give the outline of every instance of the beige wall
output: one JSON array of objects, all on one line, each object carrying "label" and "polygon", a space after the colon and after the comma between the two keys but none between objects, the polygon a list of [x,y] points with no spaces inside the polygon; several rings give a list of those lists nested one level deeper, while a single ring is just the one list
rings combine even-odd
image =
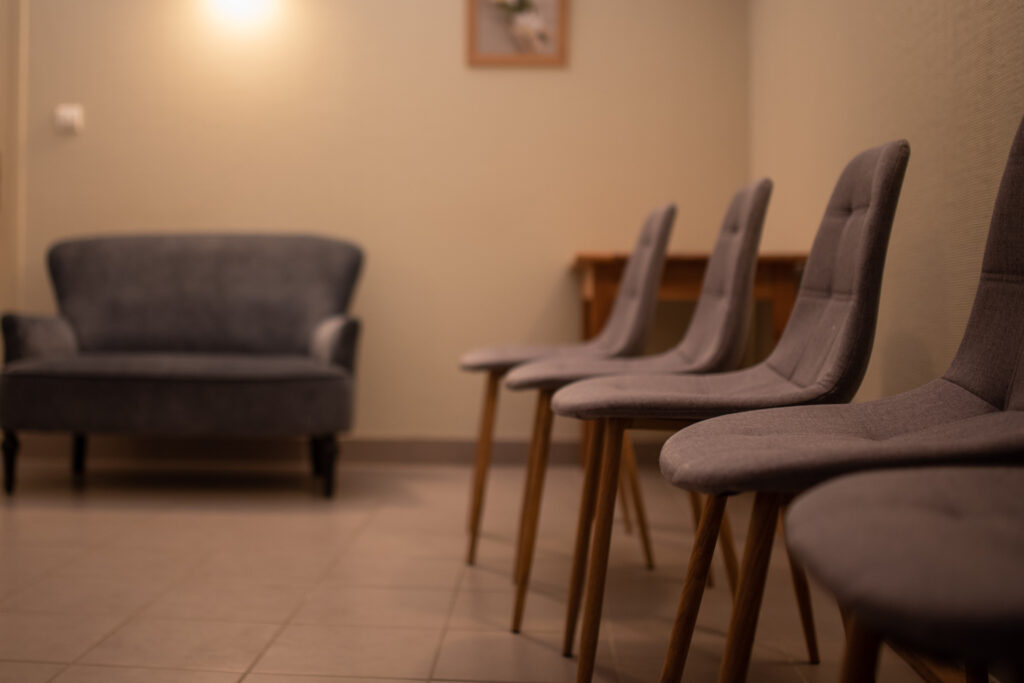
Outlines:
[{"label": "beige wall", "polygon": [[[201,0],[32,0],[30,18],[28,211],[19,300],[25,310],[52,310],[53,304],[43,267],[44,250],[57,238],[95,233],[182,230],[305,230],[348,238],[365,246],[369,258],[354,310],[364,319],[356,435],[367,438],[470,437],[475,431],[482,378],[457,372],[457,357],[470,346],[503,341],[573,340],[580,327],[569,264],[576,249],[628,249],[647,210],[664,201],[680,202],[674,249],[709,249],[729,195],[747,176],[749,161],[747,3],[743,0],[575,0],[572,9],[570,64],[566,69],[469,69],[464,62],[464,0],[281,0],[278,19],[261,34],[235,35],[210,22]],[[78,137],[59,137],[50,126],[53,106],[66,101],[84,103],[87,129]],[[498,436],[523,438],[530,421],[526,396],[515,396],[504,402]]]},{"label": "beige wall", "polygon": [[[12,154],[12,123],[16,105],[16,98],[12,97],[12,79],[14,48],[16,41],[15,2],[11,0],[0,0],[0,239],[14,231],[14,227],[9,216],[11,212],[10,180],[13,176],[10,158]],[[6,305],[10,305],[14,302],[8,298],[2,302]]]},{"label": "beige wall", "polygon": [[911,158],[890,245],[874,354],[859,399],[872,398],[901,391],[943,374],[961,336],[975,290],[991,209],[1012,136],[1024,110],[1024,5],[1018,0],[860,0],[856,2],[789,0],[751,0],[751,172],[771,174],[777,182],[763,238],[764,249],[807,249],[833,183],[846,160],[860,149],[902,136],[911,141]]},{"label": "beige wall", "polygon": [[0,0],[0,308],[10,308],[16,304],[16,295],[18,259],[19,187],[20,172],[19,159],[19,86],[21,82],[19,77],[21,40],[21,0]]},{"label": "beige wall", "polygon": [[[955,350],[972,299],[989,213],[1011,134],[1024,109],[1024,6],[1015,0],[962,1],[652,0],[575,0],[572,10],[570,65],[564,69],[472,70],[465,65],[463,0],[280,0],[280,13],[263,32],[236,35],[211,21],[200,0],[0,0],[0,71],[5,95],[11,92],[13,18],[19,5],[30,4],[24,224],[3,213],[0,300],[31,310],[53,310],[42,262],[46,247],[60,237],[96,233],[177,230],[305,230],[353,239],[366,247],[368,263],[355,308],[365,321],[356,435],[366,438],[470,438],[475,428],[481,379],[455,370],[461,351],[488,342],[573,340],[580,325],[569,264],[576,249],[626,249],[648,207],[672,199],[681,207],[673,249],[707,249],[731,190],[749,177],[768,174],[777,181],[762,247],[768,251],[805,250],[843,163],[861,148],[900,136],[911,140],[912,157],[890,249],[876,348],[860,398],[894,393],[940,374]],[[51,127],[52,108],[64,100],[84,103],[88,126],[80,137],[59,137]],[[530,422],[528,397],[505,395],[498,436],[522,439]],[[6,100],[2,108],[5,158],[17,128],[16,105]]]}]

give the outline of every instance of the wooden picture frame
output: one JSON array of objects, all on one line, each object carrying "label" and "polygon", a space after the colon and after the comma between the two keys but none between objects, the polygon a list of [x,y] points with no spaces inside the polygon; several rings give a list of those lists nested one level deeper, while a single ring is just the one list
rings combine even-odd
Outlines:
[{"label": "wooden picture frame", "polygon": [[563,66],[567,63],[568,10],[569,0],[467,0],[467,62],[473,66]]}]

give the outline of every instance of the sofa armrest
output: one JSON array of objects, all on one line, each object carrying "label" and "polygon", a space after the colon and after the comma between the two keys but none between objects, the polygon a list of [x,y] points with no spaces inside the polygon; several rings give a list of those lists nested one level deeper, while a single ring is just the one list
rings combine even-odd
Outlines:
[{"label": "sofa armrest", "polygon": [[311,355],[325,362],[341,366],[354,373],[356,352],[361,325],[359,319],[339,314],[325,319],[319,323],[313,332],[310,347]]},{"label": "sofa armrest", "polygon": [[68,321],[61,317],[13,314],[5,314],[2,319],[2,329],[5,351],[5,363],[32,357],[72,355],[78,353],[78,345],[75,333]]}]

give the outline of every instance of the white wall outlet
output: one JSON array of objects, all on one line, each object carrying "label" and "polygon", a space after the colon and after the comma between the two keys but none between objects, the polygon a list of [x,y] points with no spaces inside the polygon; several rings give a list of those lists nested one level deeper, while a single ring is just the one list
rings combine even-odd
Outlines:
[{"label": "white wall outlet", "polygon": [[74,135],[80,133],[84,127],[85,123],[84,109],[82,105],[77,103],[63,103],[57,105],[54,111],[54,123],[57,130],[61,133],[70,135]]}]

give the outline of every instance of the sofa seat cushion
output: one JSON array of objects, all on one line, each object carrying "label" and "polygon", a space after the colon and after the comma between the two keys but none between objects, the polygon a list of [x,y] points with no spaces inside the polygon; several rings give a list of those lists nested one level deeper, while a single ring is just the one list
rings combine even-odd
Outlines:
[{"label": "sofa seat cushion", "polygon": [[251,354],[147,353],[90,353],[71,356],[27,359],[6,365],[0,385],[0,420],[4,429],[169,435],[303,435],[332,433],[349,428],[353,379],[346,370],[303,356]]}]

